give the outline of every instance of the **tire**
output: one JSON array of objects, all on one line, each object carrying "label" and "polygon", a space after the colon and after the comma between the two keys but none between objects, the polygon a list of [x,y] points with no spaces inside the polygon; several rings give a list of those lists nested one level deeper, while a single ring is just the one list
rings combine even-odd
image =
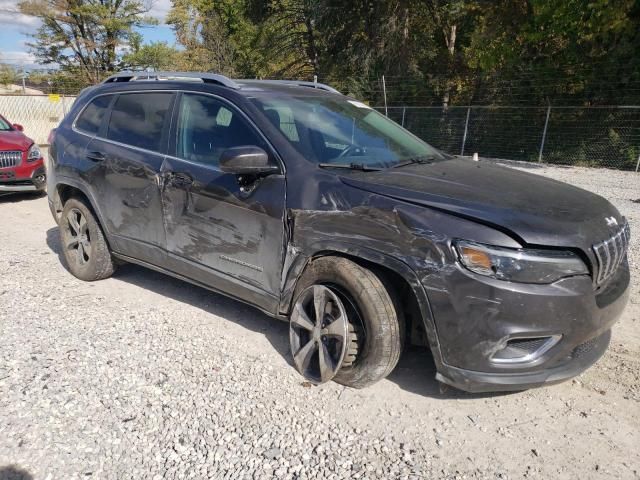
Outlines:
[{"label": "tire", "polygon": [[[116,268],[101,227],[92,211],[84,201],[78,198],[70,198],[64,205],[60,218],[59,227],[61,244],[68,269],[76,277],[85,281],[93,281],[105,279],[111,276]],[[75,223],[71,220],[75,218]]]},{"label": "tire", "polygon": [[356,388],[363,388],[371,385],[390,374],[398,363],[402,349],[401,322],[391,296],[378,276],[372,272],[345,258],[337,257],[320,257],[308,266],[297,285],[294,297],[296,301],[304,290],[313,285],[327,285],[341,297],[349,313],[350,333],[354,332],[357,339],[357,346],[348,350],[342,366],[333,379],[337,383]]}]

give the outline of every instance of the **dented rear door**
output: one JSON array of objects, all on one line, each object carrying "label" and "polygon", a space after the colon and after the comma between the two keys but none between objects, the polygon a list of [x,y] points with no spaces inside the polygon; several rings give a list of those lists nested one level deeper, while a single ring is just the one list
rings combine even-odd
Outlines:
[{"label": "dented rear door", "polygon": [[164,233],[159,181],[159,174],[167,147],[168,129],[175,92],[121,92],[113,101],[109,117],[98,135],[93,138],[86,147],[84,161],[93,165],[85,174],[100,207],[113,248],[117,252],[158,265],[163,262]]}]

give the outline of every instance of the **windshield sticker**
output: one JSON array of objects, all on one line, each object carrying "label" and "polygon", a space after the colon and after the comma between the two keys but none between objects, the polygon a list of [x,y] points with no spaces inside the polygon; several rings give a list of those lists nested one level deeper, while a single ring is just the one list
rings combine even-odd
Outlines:
[{"label": "windshield sticker", "polygon": [[370,109],[372,108],[361,102],[352,100],[348,100],[349,103],[359,108]]}]

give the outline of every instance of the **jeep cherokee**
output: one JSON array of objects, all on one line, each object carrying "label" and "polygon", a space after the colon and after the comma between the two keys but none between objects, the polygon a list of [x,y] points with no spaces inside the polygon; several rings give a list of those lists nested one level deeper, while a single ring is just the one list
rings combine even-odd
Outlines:
[{"label": "jeep cherokee", "polygon": [[51,147],[48,183],[50,209],[58,222],[67,267],[77,277],[90,282],[111,276],[119,260],[139,264],[246,302],[273,317],[288,321],[292,356],[297,370],[314,384],[334,380],[345,385],[364,388],[393,371],[405,343],[422,344],[431,349],[439,381],[467,391],[519,390],[570,378],[593,364],[607,350],[612,326],[626,304],[630,277],[626,254],[630,233],[627,221],[608,201],[594,194],[560,182],[486,162],[450,156],[434,148],[368,106],[323,84],[289,81],[233,80],[214,73],[121,73],[82,93],[56,132]]}]

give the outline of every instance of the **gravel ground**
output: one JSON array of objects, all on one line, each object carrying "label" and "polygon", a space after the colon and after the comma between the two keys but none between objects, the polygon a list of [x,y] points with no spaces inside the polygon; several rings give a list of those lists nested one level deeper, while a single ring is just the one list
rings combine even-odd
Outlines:
[{"label": "gravel ground", "polygon": [[[634,285],[631,303],[615,330],[611,349],[594,367],[576,379],[556,386],[505,395],[471,395],[440,387],[433,379],[435,371],[429,355],[420,349],[408,350],[391,377],[365,390],[353,390],[333,384],[313,388],[294,372],[288,352],[287,326],[237,302],[136,266],[124,266],[112,279],[90,284],[75,280],[60,263],[58,233],[43,197],[11,196],[0,199],[0,479],[149,478],[544,478],[640,478],[640,285],[638,233],[633,238]],[[640,174],[597,170],[543,167],[532,170],[606,195],[631,220],[633,232],[640,232],[640,195]]]}]

